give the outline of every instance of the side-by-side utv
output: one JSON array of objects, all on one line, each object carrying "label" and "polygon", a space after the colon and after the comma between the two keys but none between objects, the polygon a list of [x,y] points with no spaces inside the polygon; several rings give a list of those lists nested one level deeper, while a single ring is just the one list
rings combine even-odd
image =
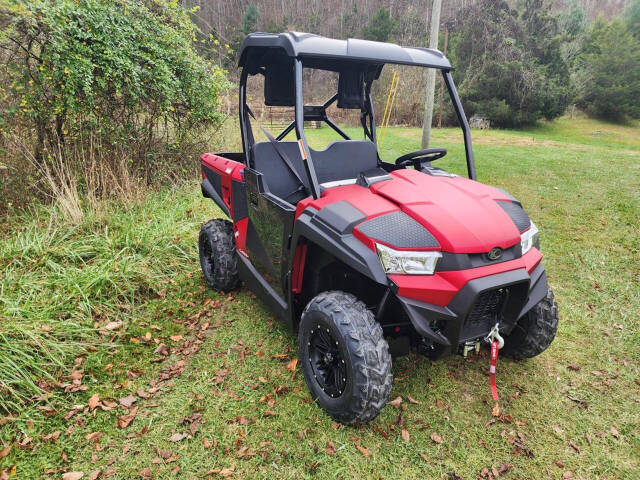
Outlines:
[{"label": "side-by-side utv", "polygon": [[[391,355],[417,351],[434,358],[479,349],[481,342],[498,338],[504,341],[503,353],[518,360],[542,353],[553,341],[558,323],[557,307],[542,265],[537,229],[518,200],[503,190],[476,182],[470,130],[451,76],[452,65],[439,51],[355,39],[337,40],[310,34],[294,32],[278,34],[253,33],[245,39],[240,51],[239,113],[243,152],[202,155],[202,194],[212,200],[229,219],[215,219],[203,224],[199,239],[200,260],[207,285],[224,292],[236,288],[241,281],[274,311],[299,336],[299,361],[313,399],[331,416],[342,423],[364,423],[376,417],[388,399],[392,386]],[[432,68],[441,72],[463,133],[468,179],[431,165],[447,154],[444,148],[431,148],[404,154],[393,163],[382,162],[378,154],[371,88],[387,63]],[[255,141],[257,123],[247,104],[247,80],[254,75],[264,80],[264,105],[294,108],[294,120],[274,137],[264,129],[266,141]],[[337,92],[322,104],[306,105],[303,98],[303,69],[338,72]],[[353,139],[327,116],[328,108],[355,109],[359,114],[365,139]],[[342,138],[319,151],[309,147],[305,134],[305,121],[324,122]]]}]

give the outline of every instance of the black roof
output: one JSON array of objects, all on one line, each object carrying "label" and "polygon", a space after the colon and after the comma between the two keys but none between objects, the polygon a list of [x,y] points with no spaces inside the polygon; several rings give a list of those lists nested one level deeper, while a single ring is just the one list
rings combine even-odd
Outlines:
[{"label": "black roof", "polygon": [[440,51],[431,49],[414,47],[402,47],[396,44],[356,39],[341,40],[329,38],[313,34],[297,32],[287,32],[278,34],[268,33],[252,33],[245,38],[241,47],[240,54],[239,66],[244,67],[250,62],[249,58],[261,51],[268,49],[280,49],[288,56],[310,61],[318,68],[324,68],[334,62],[360,62],[370,64],[381,65],[387,63],[421,66],[449,70],[453,68],[447,59]]}]

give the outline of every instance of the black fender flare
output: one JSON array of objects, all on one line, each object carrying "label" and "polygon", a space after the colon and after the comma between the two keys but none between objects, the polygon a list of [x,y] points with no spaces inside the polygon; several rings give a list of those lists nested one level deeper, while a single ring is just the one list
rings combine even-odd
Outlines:
[{"label": "black fender flare", "polygon": [[337,259],[373,281],[387,287],[389,282],[378,255],[357,239],[352,232],[354,226],[364,220],[366,216],[346,201],[341,201],[327,206],[320,210],[309,208],[305,209],[296,220],[292,233],[291,247],[289,251],[289,263],[291,271],[297,246],[302,237],[328,252]]},{"label": "black fender flare", "polygon": [[202,195],[207,198],[211,198],[227,217],[231,218],[231,214],[228,207],[218,193],[214,188],[209,179],[205,178],[201,184]]}]

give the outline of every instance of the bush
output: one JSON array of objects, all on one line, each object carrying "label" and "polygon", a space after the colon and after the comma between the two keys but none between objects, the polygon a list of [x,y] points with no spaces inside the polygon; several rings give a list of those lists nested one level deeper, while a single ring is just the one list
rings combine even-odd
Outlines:
[{"label": "bush", "polygon": [[[71,147],[81,145],[84,152],[99,145],[102,150],[117,152],[117,156],[125,155],[132,171],[146,181],[152,181],[158,174],[174,173],[180,168],[187,168],[184,159],[205,128],[216,128],[224,120],[219,108],[220,96],[228,85],[222,70],[198,55],[193,47],[196,30],[188,15],[175,1],[155,0],[0,0],[0,50],[3,62],[0,71],[0,103],[0,134],[6,143],[9,133],[17,134],[31,146],[36,163],[46,162],[60,148],[67,161],[73,161],[67,154]],[[189,158],[189,172],[193,171],[193,160]],[[10,168],[15,158],[8,159]]]},{"label": "bush", "polygon": [[575,77],[578,90],[577,105],[592,116],[615,121],[622,121],[629,117],[640,118],[640,41],[634,38],[623,21],[619,18],[609,22],[599,17],[584,36],[581,51],[577,59]]},{"label": "bush", "polygon": [[455,67],[454,76],[459,86],[460,94],[469,117],[476,114],[486,117],[493,124],[500,127],[516,127],[535,123],[539,118],[553,119],[563,114],[569,100],[569,72],[560,50],[561,43],[560,30],[557,19],[546,12],[543,0],[526,0],[520,12],[510,9],[505,1],[481,0],[458,14],[459,21],[453,27],[450,56]]}]

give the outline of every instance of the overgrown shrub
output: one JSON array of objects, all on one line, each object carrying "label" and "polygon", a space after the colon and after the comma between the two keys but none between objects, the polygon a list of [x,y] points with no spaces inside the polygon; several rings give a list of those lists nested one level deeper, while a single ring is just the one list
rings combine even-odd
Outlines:
[{"label": "overgrown shrub", "polygon": [[[82,151],[97,147],[121,157],[124,152],[131,172],[147,183],[156,179],[158,175],[179,174],[186,170],[193,171],[193,146],[201,141],[203,131],[217,127],[224,118],[219,109],[220,97],[228,85],[223,71],[197,54],[193,46],[196,30],[187,13],[176,1],[160,0],[0,0],[0,53],[2,60],[0,70],[0,133],[5,144],[9,134],[16,134],[30,145],[36,164],[46,163],[56,150],[61,150],[66,162],[75,161],[68,153],[80,144]],[[8,158],[5,162],[10,169],[17,158]]]}]

